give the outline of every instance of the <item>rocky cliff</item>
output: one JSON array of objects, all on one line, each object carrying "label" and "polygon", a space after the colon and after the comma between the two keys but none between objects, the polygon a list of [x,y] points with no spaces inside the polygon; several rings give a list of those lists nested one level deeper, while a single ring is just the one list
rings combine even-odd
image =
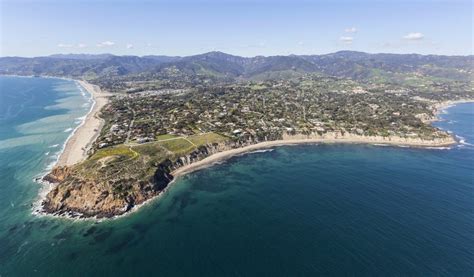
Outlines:
[{"label": "rocky cliff", "polygon": [[199,147],[195,150],[186,155],[184,155],[173,160],[167,159],[156,165],[153,174],[142,179],[131,178],[123,177],[118,179],[113,177],[109,180],[88,178],[76,167],[56,167],[47,175],[42,179],[46,181],[57,185],[47,195],[42,204],[44,212],[57,215],[63,215],[75,217],[89,217],[106,218],[124,214],[135,206],[140,204],[157,195],[166,188],[173,179],[171,172],[181,167],[203,159],[215,153],[240,146],[243,143],[219,144],[216,143]]},{"label": "rocky cliff", "polygon": [[[177,157],[171,156],[157,163],[150,163],[150,157],[141,157],[125,164],[121,164],[122,168],[111,166],[115,171],[110,169],[104,170],[110,158],[96,160],[96,164],[102,164],[97,169],[81,165],[70,167],[57,167],[44,177],[45,181],[57,184],[47,195],[43,203],[44,212],[59,215],[63,215],[100,218],[117,216],[125,213],[134,207],[152,198],[162,192],[174,178],[172,172],[184,166],[192,164],[216,153],[232,149],[253,145],[260,142],[250,139],[243,141],[229,141],[204,145],[185,155]],[[443,136],[426,140],[418,138],[386,137],[376,136],[368,137],[344,133],[329,133],[322,136],[316,135],[283,135],[281,142],[300,140],[318,140],[332,142],[378,143],[399,144],[418,146],[439,146],[452,144],[455,140],[450,136]],[[123,172],[128,169],[128,173]]]}]

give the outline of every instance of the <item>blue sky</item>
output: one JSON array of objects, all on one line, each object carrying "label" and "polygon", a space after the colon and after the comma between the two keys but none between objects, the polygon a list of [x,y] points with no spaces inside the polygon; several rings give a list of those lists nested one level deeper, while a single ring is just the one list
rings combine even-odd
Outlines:
[{"label": "blue sky", "polygon": [[56,0],[52,1],[0,0],[0,56],[39,56],[57,53],[110,53],[124,55],[190,55],[216,50],[243,56],[302,54],[321,54],[344,50],[354,50],[375,53],[379,52],[459,55],[472,54],[474,36],[472,27],[473,5],[470,0],[364,0],[360,1],[340,0],[308,1],[292,0],[259,0],[157,1],[113,1],[109,0],[95,1]]}]

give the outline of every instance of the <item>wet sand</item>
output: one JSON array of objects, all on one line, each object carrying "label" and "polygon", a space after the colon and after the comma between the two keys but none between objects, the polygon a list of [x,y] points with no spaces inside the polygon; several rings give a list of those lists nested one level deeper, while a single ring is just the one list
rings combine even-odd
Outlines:
[{"label": "wet sand", "polygon": [[239,148],[232,149],[214,154],[199,161],[181,167],[171,173],[175,177],[203,168],[223,160],[228,159],[233,156],[262,149],[267,149],[277,146],[301,144],[330,143],[370,144],[377,145],[387,145],[413,147],[426,147],[430,148],[437,147],[447,147],[457,142],[451,137],[445,139],[435,140],[425,140],[408,138],[394,137],[366,136],[348,135],[343,136],[339,135],[329,135],[327,136],[318,137],[296,136],[286,136],[281,140],[263,142]]},{"label": "wet sand", "polygon": [[109,93],[104,92],[97,86],[84,81],[78,81],[80,85],[92,95],[94,103],[90,111],[86,116],[82,124],[77,127],[71,136],[67,141],[63,150],[59,157],[56,166],[69,166],[80,162],[86,159],[88,151],[99,134],[104,122],[99,116],[100,111],[108,102]]}]

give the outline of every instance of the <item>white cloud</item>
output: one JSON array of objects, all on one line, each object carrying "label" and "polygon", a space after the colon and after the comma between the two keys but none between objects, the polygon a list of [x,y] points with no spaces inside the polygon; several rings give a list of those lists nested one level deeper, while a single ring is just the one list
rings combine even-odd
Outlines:
[{"label": "white cloud", "polygon": [[77,48],[81,49],[82,48],[86,48],[87,46],[87,45],[83,43],[73,44],[60,43],[56,45],[58,46],[56,47],[65,48]]},{"label": "white cloud", "polygon": [[342,42],[346,44],[352,44],[354,39],[352,38],[354,37],[346,36],[342,36],[338,39]]},{"label": "white cloud", "polygon": [[61,48],[71,48],[75,45],[69,44],[59,43],[57,46]]},{"label": "white cloud", "polygon": [[126,47],[128,49],[133,49],[134,47],[134,45],[132,44],[127,44]]},{"label": "white cloud", "polygon": [[105,41],[100,43],[99,44],[98,42],[97,47],[105,47],[114,46],[115,44],[114,42],[110,41]]},{"label": "white cloud", "polygon": [[303,46],[304,44],[304,42],[303,41],[299,41],[298,44],[299,46]]},{"label": "white cloud", "polygon": [[412,32],[410,33],[406,34],[408,35],[403,36],[404,39],[409,40],[421,40],[425,37],[424,36],[422,33],[418,32]]},{"label": "white cloud", "polygon": [[353,27],[349,27],[351,28],[346,28],[344,31],[347,33],[356,33],[358,31],[357,28]]}]

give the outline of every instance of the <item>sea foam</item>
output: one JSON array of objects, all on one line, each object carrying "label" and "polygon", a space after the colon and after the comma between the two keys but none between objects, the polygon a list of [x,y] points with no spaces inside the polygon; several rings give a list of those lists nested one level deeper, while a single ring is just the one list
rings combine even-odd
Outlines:
[{"label": "sea foam", "polygon": [[259,149],[261,150],[257,150],[245,153],[243,154],[248,154],[261,153],[270,152],[274,150],[275,149]]}]

